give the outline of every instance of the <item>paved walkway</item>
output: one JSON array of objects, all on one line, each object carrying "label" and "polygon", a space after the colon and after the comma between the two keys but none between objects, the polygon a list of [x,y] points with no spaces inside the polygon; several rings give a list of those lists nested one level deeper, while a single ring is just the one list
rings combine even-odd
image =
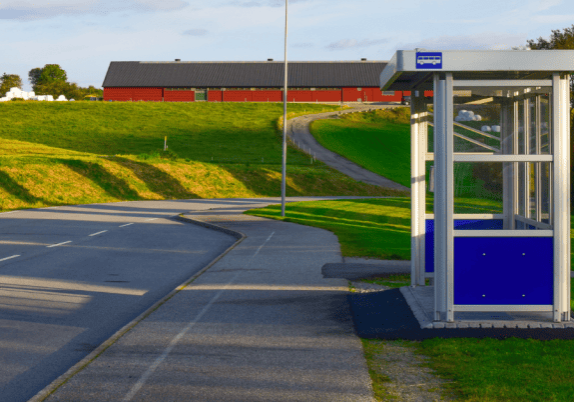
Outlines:
[{"label": "paved walkway", "polygon": [[359,106],[339,112],[330,112],[303,116],[289,120],[288,131],[288,135],[297,146],[303,151],[308,153],[329,166],[343,173],[356,180],[382,187],[410,192],[410,189],[404,186],[363,168],[338,154],[325,148],[319,144],[310,132],[310,123],[319,119],[337,118],[341,114],[352,113],[360,111],[398,107],[394,105],[367,105],[365,106]]},{"label": "paved walkway", "polygon": [[41,394],[34,400],[59,401],[275,401],[373,401],[371,383],[359,338],[355,334],[347,300],[348,286],[346,279],[324,279],[320,270],[324,264],[343,262],[335,234],[320,229],[240,214],[258,204],[245,204],[187,214],[186,218],[216,224],[247,236],[194,281],[146,317],[46,399]]}]

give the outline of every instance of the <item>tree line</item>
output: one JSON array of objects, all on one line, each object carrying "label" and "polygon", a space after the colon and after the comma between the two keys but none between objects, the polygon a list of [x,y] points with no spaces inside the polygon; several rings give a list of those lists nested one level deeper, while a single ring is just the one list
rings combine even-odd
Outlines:
[{"label": "tree line", "polygon": [[[56,99],[59,95],[63,95],[68,99],[75,99],[79,100],[88,95],[103,96],[103,90],[90,86],[86,88],[79,86],[75,83],[68,82],[67,73],[57,64],[48,64],[41,68],[34,68],[28,72],[29,80],[36,95],[53,95]],[[20,76],[16,74],[10,74],[4,73],[0,78],[0,95],[4,96],[11,88],[16,87],[22,89],[22,80]]]}]

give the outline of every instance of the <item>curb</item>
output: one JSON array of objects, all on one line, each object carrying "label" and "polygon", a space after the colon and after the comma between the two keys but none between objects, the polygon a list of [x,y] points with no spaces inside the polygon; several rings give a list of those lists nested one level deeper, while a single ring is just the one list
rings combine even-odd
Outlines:
[{"label": "curb", "polygon": [[125,325],[89,354],[73,366],[30,399],[27,402],[40,402],[44,400],[60,387],[65,384],[68,380],[88,366],[95,359],[124,335],[146,318],[154,311],[166,302],[205,272],[239,244],[247,237],[245,234],[212,224],[182,217],[180,213],[175,219],[184,222],[194,224],[229,234],[233,236],[238,240],[214,259],[202,269],[178,286],[167,295],[155,303],[137,317]]},{"label": "curb", "polygon": [[193,224],[200,226],[217,231],[219,231],[235,237],[242,240],[248,236],[240,232],[236,231],[220,226],[210,223],[185,217],[184,218],[183,213],[173,217],[177,220]]},{"label": "curb", "polygon": [[402,287],[401,286],[400,290],[403,296],[406,300],[413,314],[419,323],[421,329],[429,329],[433,328],[433,322],[429,321],[422,307],[414,296],[412,290],[410,286]]}]

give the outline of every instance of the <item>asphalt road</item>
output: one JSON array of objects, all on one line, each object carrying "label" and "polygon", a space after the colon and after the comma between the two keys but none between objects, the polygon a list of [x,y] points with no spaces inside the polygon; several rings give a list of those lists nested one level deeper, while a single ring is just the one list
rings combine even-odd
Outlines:
[{"label": "asphalt road", "polygon": [[[190,211],[203,211],[213,208],[235,208],[247,205],[252,208],[280,202],[278,198],[252,199],[145,201],[61,207],[17,211],[0,214],[0,402],[27,401],[132,320],[208,264],[235,242],[235,238],[227,234],[176,220],[173,216]],[[289,197],[289,202],[316,199],[366,198],[362,197]]]},{"label": "asphalt road", "polygon": [[232,236],[195,225],[177,221],[169,217],[190,209],[186,202],[172,202],[123,203],[40,209],[0,214],[0,398],[1,402],[24,401],[29,399],[122,327],[198,271],[236,241]]}]

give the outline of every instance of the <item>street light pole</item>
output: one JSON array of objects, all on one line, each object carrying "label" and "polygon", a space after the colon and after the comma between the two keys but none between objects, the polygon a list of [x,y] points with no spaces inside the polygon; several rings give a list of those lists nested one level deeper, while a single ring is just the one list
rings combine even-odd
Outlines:
[{"label": "street light pole", "polygon": [[281,195],[281,216],[285,218],[285,208],[286,186],[286,174],[287,152],[287,98],[288,76],[287,48],[288,28],[288,0],[285,0],[285,33],[284,56],[284,84],[283,101],[284,105],[283,122],[283,133],[282,156],[282,172]]}]

